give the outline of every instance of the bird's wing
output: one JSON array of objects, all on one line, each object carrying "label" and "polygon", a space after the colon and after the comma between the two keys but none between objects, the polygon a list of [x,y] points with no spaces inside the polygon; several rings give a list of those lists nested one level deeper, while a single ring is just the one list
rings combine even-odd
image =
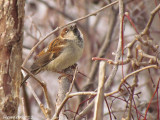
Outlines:
[{"label": "bird's wing", "polygon": [[31,68],[31,72],[35,74],[39,73],[40,72],[40,68],[44,67],[46,65],[54,58],[54,54],[52,53],[47,53],[45,54],[44,54],[38,57],[32,65]]},{"label": "bird's wing", "polygon": [[37,56],[36,60],[35,61],[32,65],[31,68],[31,72],[36,74],[37,73],[41,72],[40,71],[40,68],[42,68],[54,59],[59,56],[63,49],[66,45],[66,40],[62,39],[58,39],[58,38],[56,39],[50,43],[48,47],[44,48]]}]

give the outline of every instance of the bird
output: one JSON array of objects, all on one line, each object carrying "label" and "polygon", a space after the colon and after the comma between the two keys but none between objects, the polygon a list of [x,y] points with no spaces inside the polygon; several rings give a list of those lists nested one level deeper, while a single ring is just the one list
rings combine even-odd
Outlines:
[{"label": "bird", "polygon": [[[30,72],[35,75],[42,71],[48,70],[47,71],[57,72],[62,71],[69,67],[73,65],[79,60],[82,55],[84,47],[84,40],[83,35],[81,31],[77,26],[76,24],[71,24],[62,29],[58,37],[57,37],[53,40],[36,56],[36,60],[33,63],[30,68]],[[24,78],[22,84],[21,82],[21,86],[23,85],[30,76],[30,75],[27,74]]]}]

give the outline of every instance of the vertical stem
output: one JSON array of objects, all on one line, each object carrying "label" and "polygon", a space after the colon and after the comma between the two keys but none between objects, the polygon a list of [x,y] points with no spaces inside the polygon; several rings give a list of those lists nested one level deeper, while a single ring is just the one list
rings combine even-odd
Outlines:
[{"label": "vertical stem", "polygon": [[98,88],[97,95],[95,103],[94,116],[93,120],[102,120],[103,118],[103,109],[104,105],[103,107],[104,97],[104,85],[105,77],[106,67],[106,63],[103,61],[101,61],[99,67],[99,75]]}]

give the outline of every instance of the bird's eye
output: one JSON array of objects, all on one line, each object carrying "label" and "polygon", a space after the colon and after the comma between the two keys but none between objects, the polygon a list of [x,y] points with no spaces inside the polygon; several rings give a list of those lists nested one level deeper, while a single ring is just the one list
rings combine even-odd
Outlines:
[{"label": "bird's eye", "polygon": [[65,32],[66,34],[68,31],[68,29],[66,29]]}]

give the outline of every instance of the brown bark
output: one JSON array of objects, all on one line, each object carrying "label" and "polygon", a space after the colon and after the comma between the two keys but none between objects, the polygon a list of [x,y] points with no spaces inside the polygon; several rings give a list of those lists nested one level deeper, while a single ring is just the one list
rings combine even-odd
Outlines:
[{"label": "brown bark", "polygon": [[19,99],[19,93],[21,78],[21,73],[22,55],[22,51],[23,33],[23,29],[22,31],[23,25],[24,9],[24,5],[25,1],[23,0],[1,0],[0,3],[0,119],[5,119],[5,117],[10,116],[14,119],[16,119],[17,111],[18,111]]}]

